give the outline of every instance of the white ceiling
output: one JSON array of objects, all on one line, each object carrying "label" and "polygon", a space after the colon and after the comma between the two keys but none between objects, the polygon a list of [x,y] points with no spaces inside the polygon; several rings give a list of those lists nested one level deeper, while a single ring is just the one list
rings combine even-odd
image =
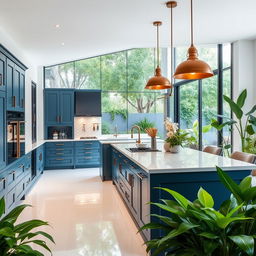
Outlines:
[{"label": "white ceiling", "polygon": [[[163,25],[161,29],[161,46],[167,46],[169,39],[169,24],[170,10],[165,7],[165,1],[159,0],[55,0],[0,0],[0,27],[9,34],[22,49],[39,64],[46,65],[92,56],[135,47],[151,47],[155,45],[155,31],[151,23],[155,20],[163,20]],[[239,39],[256,38],[255,22],[256,0],[194,0],[195,32],[195,43],[200,44],[231,42]],[[174,9],[175,45],[189,45],[189,0],[178,0],[178,7]],[[59,29],[55,28],[56,23],[60,25]]]}]

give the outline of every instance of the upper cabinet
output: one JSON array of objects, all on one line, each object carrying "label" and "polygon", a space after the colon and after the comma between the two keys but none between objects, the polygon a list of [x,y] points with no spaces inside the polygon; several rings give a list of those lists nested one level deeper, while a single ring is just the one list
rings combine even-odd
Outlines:
[{"label": "upper cabinet", "polygon": [[24,111],[24,107],[25,101],[24,102],[25,86],[25,71],[11,60],[7,58],[6,84],[7,86],[7,110],[10,111],[19,111],[23,112]]},{"label": "upper cabinet", "polygon": [[70,89],[45,89],[45,122],[46,126],[73,126],[74,116],[74,90]]},{"label": "upper cabinet", "polygon": [[5,113],[6,109],[5,98],[5,94],[4,92],[0,92],[0,170],[6,166],[6,157],[5,144],[6,146],[5,137],[6,139],[5,135],[6,131],[4,130],[6,129],[5,122],[5,118],[6,114]]},{"label": "upper cabinet", "polygon": [[99,90],[77,90],[75,93],[75,116],[102,116],[101,107],[101,91]]},{"label": "upper cabinet", "polygon": [[5,91],[6,89],[6,56],[1,53],[0,54],[0,91]]}]

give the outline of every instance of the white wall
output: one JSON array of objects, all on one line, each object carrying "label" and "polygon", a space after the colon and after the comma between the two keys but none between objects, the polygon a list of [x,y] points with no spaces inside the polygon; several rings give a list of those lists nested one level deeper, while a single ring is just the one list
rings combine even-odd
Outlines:
[{"label": "white wall", "polygon": [[[234,59],[233,62],[233,96],[236,100],[242,90],[247,89],[248,94],[246,103],[245,104],[245,110],[248,111],[252,108],[252,106],[256,104],[256,45],[256,40],[241,40],[234,43],[233,54]],[[234,132],[234,150],[241,150],[241,146],[238,133]]]},{"label": "white wall", "polygon": [[[37,94],[38,102],[37,109],[37,113],[38,127],[43,127],[43,112],[42,108],[43,96],[42,89],[43,85],[41,77],[43,75],[39,71],[43,70],[38,70],[37,65],[33,61],[33,60],[28,58],[24,51],[16,44],[4,30],[0,28],[0,43],[6,48],[17,58],[24,64],[29,68],[26,70],[25,91],[25,119],[26,123],[25,127],[26,139],[26,148],[30,147],[32,143],[31,132],[32,131],[31,124],[31,81],[34,81],[38,85]],[[38,129],[38,140],[41,140],[43,137],[43,129]]]}]

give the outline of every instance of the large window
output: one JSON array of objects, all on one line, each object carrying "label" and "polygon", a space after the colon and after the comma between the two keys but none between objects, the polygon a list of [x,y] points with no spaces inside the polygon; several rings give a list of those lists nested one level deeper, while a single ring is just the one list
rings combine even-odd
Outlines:
[{"label": "large window", "polygon": [[[209,46],[211,45],[198,47],[199,57],[211,66],[214,72],[214,76],[213,77],[201,80],[175,80],[175,92],[176,92],[174,105],[176,110],[174,116],[175,121],[179,122],[181,128],[189,131],[194,136],[197,148],[201,149],[207,145],[218,145],[222,143],[222,139],[231,140],[231,134],[228,129],[218,133],[215,129],[210,126],[212,119],[218,119],[220,115],[230,117],[231,114],[228,105],[223,100],[223,95],[231,96],[231,44],[224,44],[226,45]],[[176,64],[182,62],[186,57],[186,48],[182,47],[175,49],[176,60]]]},{"label": "large window", "polygon": [[[133,49],[82,60],[75,61],[63,64],[47,67],[45,69],[45,88],[65,88],[88,89],[102,89],[102,134],[113,133],[117,127],[119,133],[125,133],[129,132],[132,126],[136,124],[140,126],[144,133],[146,128],[153,126],[158,128],[160,137],[164,134],[163,124],[164,114],[164,102],[161,96],[161,92],[144,90],[144,88],[148,79],[154,75],[155,63],[155,49],[151,48],[142,48],[138,49]],[[165,76],[166,64],[167,49],[161,49],[162,70]]]}]

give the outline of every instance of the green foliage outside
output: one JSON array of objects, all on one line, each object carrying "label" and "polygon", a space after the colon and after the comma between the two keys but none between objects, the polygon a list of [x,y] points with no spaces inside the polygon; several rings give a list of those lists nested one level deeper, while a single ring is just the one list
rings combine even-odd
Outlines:
[{"label": "green foliage outside", "polygon": [[113,109],[109,111],[110,117],[111,115],[111,120],[114,121],[116,115],[120,115],[125,121],[128,117],[127,110],[125,109]]},{"label": "green foliage outside", "polygon": [[33,244],[43,248],[51,253],[51,251],[44,240],[38,238],[38,236],[50,241],[54,243],[53,239],[48,233],[38,230],[39,227],[43,227],[48,225],[48,223],[44,221],[36,219],[27,221],[22,223],[16,224],[18,218],[25,208],[26,208],[30,205],[20,205],[13,209],[10,213],[3,217],[5,210],[5,202],[3,197],[0,201],[0,255],[3,256],[45,256],[37,250],[35,250],[30,246]]},{"label": "green foliage outside", "polygon": [[111,134],[111,130],[109,126],[110,125],[104,122],[102,124],[102,134]]},{"label": "green foliage outside", "polygon": [[[167,192],[171,198],[164,198],[159,202],[152,202],[151,204],[161,209],[164,214],[160,215],[152,214],[159,222],[145,224],[140,230],[149,229],[156,229],[161,230],[163,235],[156,239],[146,242],[148,252],[153,249],[152,256],[156,256],[163,252],[168,256],[254,256],[256,253],[255,245],[256,231],[256,224],[255,220],[256,214],[256,187],[252,187],[251,182],[251,177],[246,177],[239,185],[227,175],[224,171],[217,167],[217,172],[220,180],[226,188],[231,192],[231,196],[223,202],[218,210],[214,208],[214,199],[207,191],[202,188],[199,189],[196,200],[192,202],[177,192],[166,188],[156,188]],[[220,193],[219,198],[223,197]]]},{"label": "green foliage outside", "polygon": [[140,127],[142,133],[146,133],[146,130],[149,128],[153,128],[155,127],[155,123],[150,121],[146,118],[142,119],[142,120],[135,123],[134,125],[136,125]]}]

